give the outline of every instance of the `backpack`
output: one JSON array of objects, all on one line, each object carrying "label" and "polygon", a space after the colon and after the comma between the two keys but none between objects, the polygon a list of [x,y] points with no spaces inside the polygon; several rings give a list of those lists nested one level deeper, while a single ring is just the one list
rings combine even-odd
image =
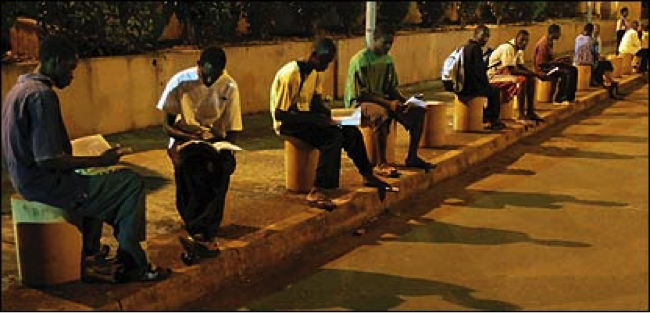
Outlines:
[{"label": "backpack", "polygon": [[464,47],[459,47],[451,53],[444,63],[442,68],[441,75],[441,79],[443,83],[444,89],[449,92],[453,92],[457,93],[463,90],[465,80],[464,63],[464,59],[463,55]]}]

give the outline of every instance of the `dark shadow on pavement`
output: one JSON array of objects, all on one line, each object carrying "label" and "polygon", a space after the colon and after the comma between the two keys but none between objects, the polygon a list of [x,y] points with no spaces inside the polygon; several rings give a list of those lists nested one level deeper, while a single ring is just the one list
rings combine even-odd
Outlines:
[{"label": "dark shadow on pavement", "polygon": [[563,134],[561,137],[567,138],[575,141],[588,142],[612,142],[635,143],[648,143],[648,137],[635,136],[615,135],[606,135],[606,136],[594,134]]},{"label": "dark shadow on pavement", "polygon": [[531,176],[536,174],[536,172],[531,170],[521,169],[517,169],[507,168],[500,171],[497,171],[497,173],[507,175],[518,175]]},{"label": "dark shadow on pavement", "polygon": [[582,158],[601,159],[629,159],[642,158],[646,156],[633,156],[614,153],[609,152],[589,151],[582,150],[574,148],[563,148],[548,146],[536,146],[528,152],[532,154],[543,155],[551,157]]},{"label": "dark shadow on pavement", "polygon": [[439,297],[451,303],[473,310],[500,311],[508,311],[521,310],[522,308],[512,303],[496,300],[476,298],[473,294],[476,290],[458,285],[443,282],[350,270],[324,269],[307,279],[295,285],[287,292],[274,296],[268,300],[261,300],[248,308],[254,311],[260,311],[277,310],[281,311],[294,310],[304,311],[309,310],[325,310],[333,308],[356,311],[386,311],[394,309],[405,301],[401,297],[416,296],[430,296]]},{"label": "dark shadow on pavement", "polygon": [[498,245],[527,242],[541,245],[574,248],[580,248],[591,247],[591,245],[586,243],[562,240],[550,239],[536,239],[523,232],[495,229],[480,227],[474,227],[450,224],[426,218],[415,218],[412,220],[424,225],[411,225],[412,229],[405,235],[391,241],[408,242],[420,242],[443,243],[462,244],[485,245]]},{"label": "dark shadow on pavement", "polygon": [[591,206],[614,207],[624,207],[629,205],[625,203],[606,201],[577,199],[573,196],[557,194],[549,194],[522,192],[511,192],[471,189],[473,190],[464,190],[461,194],[453,195],[453,197],[462,200],[455,203],[448,203],[448,205],[460,205],[474,208],[487,209],[503,209],[509,206],[533,208],[538,209],[559,209],[563,208],[563,203],[573,203]]},{"label": "dark shadow on pavement", "polygon": [[157,190],[161,188],[166,185],[175,183],[174,181],[167,178],[161,175],[157,172],[131,162],[126,161],[122,161],[123,164],[126,165],[140,175],[144,182],[146,192],[152,192]]}]

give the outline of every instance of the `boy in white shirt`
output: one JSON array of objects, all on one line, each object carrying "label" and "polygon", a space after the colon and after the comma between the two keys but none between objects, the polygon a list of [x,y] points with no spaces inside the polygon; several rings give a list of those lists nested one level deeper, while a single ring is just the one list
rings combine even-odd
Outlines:
[{"label": "boy in white shirt", "polygon": [[501,89],[502,95],[502,103],[508,103],[516,94],[518,97],[518,106],[520,119],[536,121],[542,121],[544,120],[535,113],[534,103],[535,83],[535,77],[544,80],[548,77],[543,73],[535,73],[524,66],[524,58],[523,53],[529,41],[529,33],[525,30],[520,30],[514,39],[500,45],[491,53],[488,63],[488,76],[491,85]]},{"label": "boy in white shirt", "polygon": [[222,220],[226,194],[229,186],[230,178],[236,167],[236,162],[233,151],[227,150],[217,151],[205,143],[212,143],[224,140],[234,144],[237,133],[243,130],[238,86],[226,71],[226,55],[221,47],[212,46],[203,50],[196,66],[180,71],[170,79],[156,107],[165,113],[163,129],[170,137],[168,154],[173,164],[176,184],[176,205],[191,238],[207,250],[206,254],[217,255],[219,251],[213,241]]}]

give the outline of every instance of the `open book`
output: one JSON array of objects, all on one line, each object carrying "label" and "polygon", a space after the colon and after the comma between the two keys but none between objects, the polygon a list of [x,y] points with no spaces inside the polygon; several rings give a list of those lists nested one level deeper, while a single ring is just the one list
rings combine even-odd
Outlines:
[{"label": "open book", "polygon": [[213,143],[209,143],[205,141],[197,140],[192,140],[182,144],[178,147],[180,151],[181,150],[188,145],[196,143],[206,144],[212,146],[215,150],[219,151],[223,150],[240,151],[244,150],[242,148],[227,141],[221,141]]},{"label": "open book", "polygon": [[546,73],[546,75],[550,75],[555,72],[559,70],[559,67],[554,67],[554,68],[550,70],[550,71]]},{"label": "open book", "polygon": [[408,99],[405,103],[405,105],[409,104],[413,104],[423,108],[427,107],[426,106],[426,102],[413,96],[412,97]]},{"label": "open book", "polygon": [[[106,141],[102,135],[98,134],[79,138],[71,141],[74,156],[98,156],[111,148],[111,145]],[[80,169],[75,170],[76,173],[83,175],[98,175],[112,172],[118,169],[118,166],[111,166],[107,167],[96,167]]]},{"label": "open book", "polygon": [[337,110],[333,111],[332,119],[339,125],[344,126],[357,126],[361,124],[361,111],[360,107],[355,109],[345,110]]}]

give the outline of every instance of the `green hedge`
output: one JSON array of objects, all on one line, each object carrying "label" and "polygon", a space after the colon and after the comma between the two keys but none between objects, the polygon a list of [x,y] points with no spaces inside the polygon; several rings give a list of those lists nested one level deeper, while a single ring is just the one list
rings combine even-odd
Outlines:
[{"label": "green hedge", "polygon": [[[264,1],[152,1],[118,2],[98,1],[88,2],[68,1],[55,1],[19,2],[9,1],[2,4],[2,36],[3,56],[8,48],[9,29],[17,15],[35,19],[46,34],[61,33],[68,35],[77,43],[82,57],[134,54],[163,48],[175,44],[195,45],[201,47],[212,43],[239,42],[255,40],[265,40],[285,36],[311,38],[316,35],[363,35],[366,2],[360,1],[292,1],[286,2]],[[434,1],[418,1],[417,5],[422,15],[422,23],[416,26],[423,28],[435,27],[450,22],[445,19],[445,11],[456,5],[461,19],[455,23],[465,25],[480,23],[509,23],[521,21],[540,21],[547,18],[576,17],[577,2],[556,2],[547,6],[547,2],[485,1],[464,1],[456,2]],[[392,24],[399,29],[406,26],[401,24],[408,11],[409,1],[382,1],[378,3],[378,20]],[[171,14],[175,14],[183,27],[182,39],[164,42],[158,40]],[[244,17],[249,25],[249,34],[240,34],[236,31],[240,17]]]}]

